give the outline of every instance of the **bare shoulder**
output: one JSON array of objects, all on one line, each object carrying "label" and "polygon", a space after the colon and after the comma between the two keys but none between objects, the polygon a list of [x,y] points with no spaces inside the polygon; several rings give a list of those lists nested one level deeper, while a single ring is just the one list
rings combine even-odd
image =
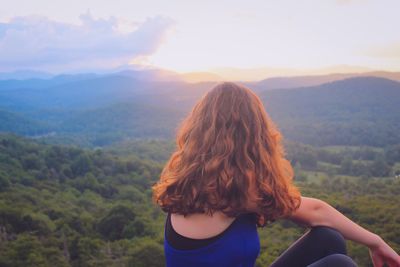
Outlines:
[{"label": "bare shoulder", "polygon": [[209,238],[217,235],[221,233],[231,225],[235,219],[234,217],[229,217],[221,212],[213,212],[215,213],[211,216],[201,213],[196,213],[185,216],[175,213],[171,213],[171,224],[174,229],[177,233],[186,237],[196,239],[200,239]]}]

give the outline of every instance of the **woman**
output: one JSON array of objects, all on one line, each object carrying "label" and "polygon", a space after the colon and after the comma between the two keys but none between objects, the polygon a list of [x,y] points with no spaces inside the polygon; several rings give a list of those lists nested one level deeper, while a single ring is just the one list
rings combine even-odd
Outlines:
[{"label": "woman", "polygon": [[196,104],[190,114],[182,123],[177,135],[177,148],[163,169],[160,179],[153,187],[153,199],[168,215],[165,223],[164,242],[166,262],[168,267],[195,267],[199,266],[218,267],[253,267],[261,249],[256,227],[263,227],[269,222],[284,218],[309,227],[311,229],[285,251],[271,266],[275,267],[330,266],[357,266],[346,254],[345,238],[368,246],[375,267],[382,267],[384,262],[391,267],[400,267],[400,256],[378,236],[368,231],[350,220],[328,204],[318,199],[302,197],[292,182],[293,170],[285,155],[281,142],[282,136],[266,113],[262,103],[256,94],[244,86],[228,82],[224,82],[217,85]]}]

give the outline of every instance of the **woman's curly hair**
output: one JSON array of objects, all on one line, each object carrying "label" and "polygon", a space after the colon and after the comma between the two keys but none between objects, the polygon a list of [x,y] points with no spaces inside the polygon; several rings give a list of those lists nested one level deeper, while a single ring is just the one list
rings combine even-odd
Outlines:
[{"label": "woman's curly hair", "polygon": [[257,95],[245,86],[230,82],[224,82],[216,85],[194,106],[189,115],[182,121],[177,134],[177,148],[166,164],[161,173],[159,181],[153,184],[153,201],[161,207],[163,211],[177,213],[185,215],[193,213],[206,213],[211,215],[215,211],[222,211],[226,216],[235,217],[244,213],[253,213],[256,217],[258,226],[264,226],[269,222],[290,214],[300,206],[300,191],[291,183],[294,174],[290,163],[285,157],[285,153],[281,142],[282,136],[267,114],[261,101]]}]

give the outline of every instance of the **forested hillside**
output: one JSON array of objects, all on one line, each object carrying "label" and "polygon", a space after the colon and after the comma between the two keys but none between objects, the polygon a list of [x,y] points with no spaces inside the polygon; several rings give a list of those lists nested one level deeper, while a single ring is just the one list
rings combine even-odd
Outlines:
[{"label": "forested hillside", "polygon": [[264,91],[260,93],[267,110],[276,121],[288,139],[315,145],[366,145],[379,147],[398,143],[400,139],[400,107],[397,102],[400,97],[400,83],[386,79],[370,77],[358,77],[307,88],[274,90]]},{"label": "forested hillside", "polygon": [[163,257],[160,242],[160,212],[150,204],[150,186],[157,178],[161,167],[159,163],[141,158],[131,153],[122,157],[99,150],[83,150],[76,147],[67,147],[42,145],[10,135],[0,137],[0,266],[122,266],[127,263],[131,266],[140,266],[148,261],[155,261],[149,266],[162,266]]},{"label": "forested hillside", "polygon": [[[73,146],[48,145],[14,135],[4,134],[0,136],[0,266],[164,266],[163,241],[163,226],[166,214],[151,203],[150,185],[157,180],[164,162],[175,147],[172,141],[139,140],[120,144],[102,149],[83,149]],[[384,149],[361,147],[315,147],[289,142],[287,148],[288,156],[296,170],[296,182],[305,196],[318,197],[327,201],[358,223],[380,234],[396,249],[400,250],[400,219],[397,197],[400,192],[400,179],[395,178],[400,162],[400,146],[394,146]],[[284,221],[280,221],[259,230],[262,248],[256,266],[266,266],[306,230]],[[364,247],[349,243],[351,256],[362,266],[370,266],[368,252]],[[360,168],[368,170],[358,177]],[[380,172],[383,165],[386,172]]]}]

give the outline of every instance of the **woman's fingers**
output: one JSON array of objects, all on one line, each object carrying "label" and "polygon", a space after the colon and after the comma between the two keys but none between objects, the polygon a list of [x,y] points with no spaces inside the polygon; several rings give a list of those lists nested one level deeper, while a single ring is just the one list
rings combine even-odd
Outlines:
[{"label": "woman's fingers", "polygon": [[380,258],[375,258],[373,261],[374,267],[383,267],[384,263]]},{"label": "woman's fingers", "polygon": [[388,263],[389,267],[400,267],[400,256],[397,256],[397,257],[393,259],[393,258],[388,259]]},{"label": "woman's fingers", "polygon": [[383,267],[384,261],[381,256],[382,255],[380,255],[374,251],[371,251],[370,249],[370,254],[374,267]]}]

